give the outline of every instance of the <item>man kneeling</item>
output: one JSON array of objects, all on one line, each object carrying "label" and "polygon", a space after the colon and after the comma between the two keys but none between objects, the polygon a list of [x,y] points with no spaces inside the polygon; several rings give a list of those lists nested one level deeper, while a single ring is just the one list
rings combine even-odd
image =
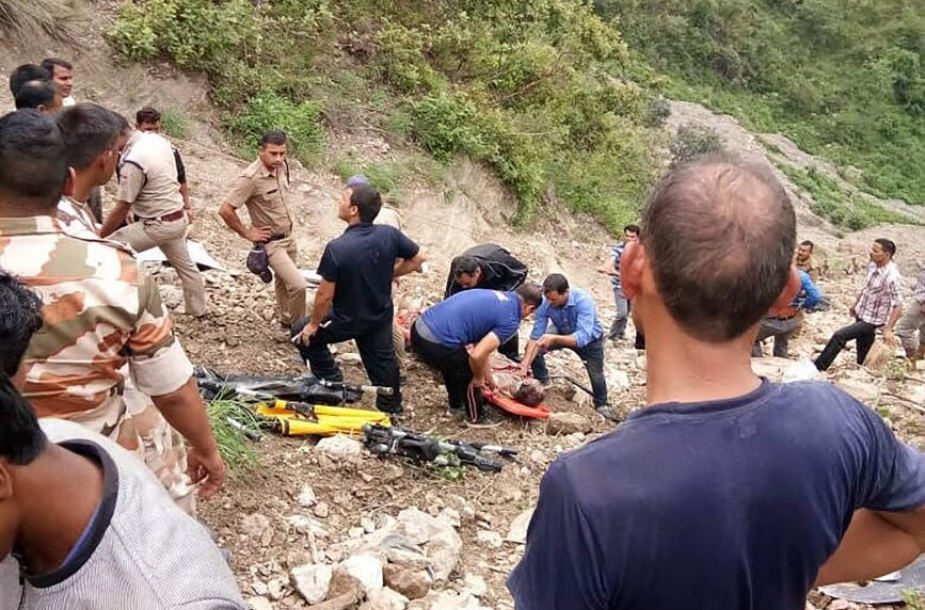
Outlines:
[{"label": "man kneeling", "polygon": [[[517,333],[521,321],[530,315],[543,301],[539,287],[533,284],[523,284],[515,291],[504,292],[481,289],[465,290],[428,308],[413,325],[411,331],[411,345],[424,361],[441,370],[448,393],[450,409],[457,413],[467,413],[471,421],[478,421],[483,415],[483,405],[479,389],[484,385],[493,386],[489,357],[491,353]],[[467,349],[468,344],[474,344],[471,354]]]}]

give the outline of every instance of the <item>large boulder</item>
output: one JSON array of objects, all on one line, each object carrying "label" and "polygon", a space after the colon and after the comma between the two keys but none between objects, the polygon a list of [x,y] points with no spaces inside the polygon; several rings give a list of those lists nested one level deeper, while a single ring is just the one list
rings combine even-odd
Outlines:
[{"label": "large boulder", "polygon": [[589,419],[579,414],[570,412],[558,412],[556,413],[551,413],[547,420],[546,429],[547,434],[552,435],[566,435],[576,433],[587,433],[592,431],[592,424]]}]

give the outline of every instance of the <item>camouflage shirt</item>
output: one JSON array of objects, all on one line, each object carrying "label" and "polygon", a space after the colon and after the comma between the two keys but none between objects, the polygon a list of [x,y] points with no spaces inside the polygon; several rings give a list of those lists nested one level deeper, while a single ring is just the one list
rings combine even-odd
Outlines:
[{"label": "camouflage shirt", "polygon": [[34,289],[43,301],[44,326],[33,338],[25,358],[27,373],[24,393],[40,417],[56,416],[77,421],[105,435],[114,435],[124,416],[125,408],[122,398],[125,380],[125,363],[137,388],[152,397],[174,392],[190,378],[192,367],[173,332],[172,321],[162,304],[156,284],[142,272],[129,250],[113,242],[69,235],[59,220],[50,216],[0,219],[0,266]]}]

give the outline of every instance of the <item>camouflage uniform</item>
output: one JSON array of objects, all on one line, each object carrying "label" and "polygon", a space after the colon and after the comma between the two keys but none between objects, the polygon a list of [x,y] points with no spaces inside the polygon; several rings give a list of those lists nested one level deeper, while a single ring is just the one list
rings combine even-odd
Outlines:
[{"label": "camouflage uniform", "polygon": [[124,396],[129,373],[138,392],[155,397],[175,391],[192,376],[192,367],[173,332],[172,322],[161,302],[156,284],[142,272],[129,250],[119,244],[70,232],[58,218],[40,216],[23,218],[0,218],[0,266],[34,289],[43,300],[45,325],[33,338],[25,357],[26,379],[24,393],[40,417],[57,417],[72,420],[115,440],[142,456],[180,505],[190,511],[192,494],[181,468],[186,458],[175,450],[174,434],[150,402],[144,404],[144,412],[128,420]]}]

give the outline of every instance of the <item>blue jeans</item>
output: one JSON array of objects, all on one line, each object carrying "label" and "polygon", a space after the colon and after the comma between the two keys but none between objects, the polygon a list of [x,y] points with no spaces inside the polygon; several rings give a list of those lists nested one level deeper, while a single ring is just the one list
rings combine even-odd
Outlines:
[{"label": "blue jeans", "polygon": [[608,339],[623,339],[625,336],[625,331],[630,311],[631,305],[620,287],[613,286],[613,290],[616,308],[616,314],[608,335]]},{"label": "blue jeans", "polygon": [[[595,408],[601,407],[607,404],[607,387],[603,369],[604,355],[603,338],[599,337],[582,348],[553,348],[553,350],[560,349],[569,349],[576,353],[582,360],[588,373],[593,393],[593,403]],[[541,349],[537,354],[531,365],[533,376],[544,384],[548,382],[549,376],[544,357],[545,351]]]}]

